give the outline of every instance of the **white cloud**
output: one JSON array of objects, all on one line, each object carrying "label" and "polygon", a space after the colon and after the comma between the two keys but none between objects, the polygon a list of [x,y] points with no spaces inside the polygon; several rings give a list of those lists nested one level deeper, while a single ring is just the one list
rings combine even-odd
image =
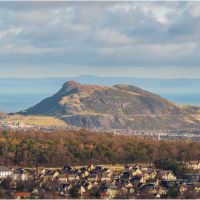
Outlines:
[{"label": "white cloud", "polygon": [[50,16],[44,12],[39,11],[35,10],[31,10],[33,11],[25,12],[21,12],[17,14],[19,15],[15,16],[23,23],[25,23],[30,25],[34,24],[32,25],[40,25],[46,23],[50,20],[52,16]]},{"label": "white cloud", "polygon": [[[141,11],[144,15],[152,17],[157,21],[161,23],[165,23],[169,22],[170,19],[168,18],[169,14],[174,13],[176,10],[176,6],[167,6],[166,4],[150,2],[133,2],[127,3],[121,2],[123,3],[119,3],[110,8],[112,12],[117,12],[121,14],[125,14],[133,12]],[[173,1],[172,4],[174,3]]]},{"label": "white cloud", "polygon": [[[63,63],[63,66],[92,66],[98,68],[99,65],[112,67],[121,66],[159,66],[164,68],[167,65],[172,65],[181,66],[185,65],[197,66],[200,62],[200,38],[199,34],[200,28],[200,2],[94,2],[90,3],[86,2],[22,2],[8,3],[0,2],[0,60],[11,65],[16,65],[19,69],[22,61],[24,65],[41,66],[45,65],[48,70],[48,65],[58,66],[58,63]],[[0,63],[0,72],[4,65]],[[74,73],[77,73],[74,67]]]},{"label": "white cloud", "polygon": [[191,7],[190,11],[192,16],[195,17],[199,17],[200,15],[200,3],[198,2],[197,4],[193,4]]},{"label": "white cloud", "polygon": [[4,31],[0,31],[0,40],[4,38],[2,37],[5,37],[10,34],[12,35],[16,35],[22,32],[23,30],[23,28],[21,27],[13,27],[9,28],[9,29]]},{"label": "white cloud", "polygon": [[74,24],[76,25],[70,25],[70,29],[73,31],[78,32],[82,33],[80,32],[85,32],[89,30],[90,27],[86,25],[78,24]]},{"label": "white cloud", "polygon": [[31,46],[16,46],[12,44],[7,44],[7,45],[0,48],[0,53],[5,55],[9,55],[10,53],[10,55],[14,54],[19,55],[19,54],[24,55],[33,55],[38,54],[51,53],[56,52],[61,49],[44,48],[42,48]]},{"label": "white cloud", "polygon": [[107,45],[129,45],[134,43],[134,39],[130,37],[125,34],[118,32],[114,30],[109,29],[105,29],[97,33],[97,39],[101,42],[105,43]]},{"label": "white cloud", "polygon": [[142,48],[145,53],[146,50],[149,54],[150,53],[155,56],[162,57],[167,57],[171,58],[179,56],[183,56],[188,54],[192,52],[197,46],[197,44],[193,43],[177,44],[173,44],[173,43],[171,44],[167,44],[159,45],[161,44],[151,45],[146,45],[142,46]]}]

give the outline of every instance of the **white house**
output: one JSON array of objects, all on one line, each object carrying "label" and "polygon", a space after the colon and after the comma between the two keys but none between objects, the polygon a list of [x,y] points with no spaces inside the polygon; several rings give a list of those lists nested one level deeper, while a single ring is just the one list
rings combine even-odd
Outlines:
[{"label": "white house", "polygon": [[0,178],[5,178],[12,175],[12,172],[8,167],[4,166],[0,166]]}]

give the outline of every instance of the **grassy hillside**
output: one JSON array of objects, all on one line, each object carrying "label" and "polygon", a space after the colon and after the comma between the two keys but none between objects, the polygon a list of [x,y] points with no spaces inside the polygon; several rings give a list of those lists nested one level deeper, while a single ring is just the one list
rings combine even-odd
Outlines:
[{"label": "grassy hillside", "polygon": [[13,116],[9,116],[6,120],[6,122],[10,122],[13,123],[17,122],[24,123],[29,125],[42,126],[49,126],[62,127],[66,126],[66,123],[62,120],[54,117],[48,116],[31,116],[15,115],[11,115]]}]

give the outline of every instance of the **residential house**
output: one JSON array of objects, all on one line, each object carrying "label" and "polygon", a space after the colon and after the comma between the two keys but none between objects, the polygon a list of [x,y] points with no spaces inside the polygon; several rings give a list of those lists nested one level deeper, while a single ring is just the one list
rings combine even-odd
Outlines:
[{"label": "residential house", "polygon": [[124,171],[128,171],[127,172],[132,170],[134,168],[130,165],[125,165],[124,167]]},{"label": "residential house", "polygon": [[81,196],[84,195],[82,194],[86,192],[86,190],[83,186],[79,186],[79,189],[78,190]]},{"label": "residential house", "polygon": [[102,173],[109,174],[113,174],[113,173],[110,169],[106,168],[103,168],[101,172]]},{"label": "residential house", "polygon": [[136,176],[142,174],[143,173],[141,169],[142,168],[136,167],[134,168],[132,168],[131,173],[132,176]]},{"label": "residential house", "polygon": [[148,183],[148,184],[143,185],[140,189],[140,191],[146,193],[146,192],[154,195],[157,193],[157,187],[153,184]]},{"label": "residential house", "polygon": [[37,168],[37,175],[45,175],[46,173],[46,169],[44,168]]},{"label": "residential house", "polygon": [[88,170],[89,172],[95,169],[94,165],[90,164],[89,164],[87,168],[87,172]]},{"label": "residential house", "polygon": [[146,183],[147,179],[143,174],[139,175],[138,175],[134,177],[130,180],[133,184],[134,182],[134,186],[136,182],[137,185],[138,183],[142,183],[142,184]]},{"label": "residential house", "polygon": [[107,182],[104,182],[100,185],[99,190],[102,192],[107,192],[108,186],[106,183]]},{"label": "residential house", "polygon": [[113,186],[112,185],[107,188],[107,193],[110,199],[111,198],[112,199],[116,197],[116,196],[119,192],[119,190],[117,186],[115,186],[117,185]]},{"label": "residential house", "polygon": [[160,184],[161,185],[166,188],[174,188],[179,186],[177,185],[181,184],[175,180],[163,180],[165,179],[162,180],[158,179],[158,181]]},{"label": "residential house", "polygon": [[38,198],[39,190],[37,188],[33,188],[33,190],[31,192],[31,196],[35,197],[33,198]]},{"label": "residential house", "polygon": [[28,174],[25,169],[21,168],[17,169],[16,168],[13,172],[12,176],[14,180],[19,180],[23,181],[28,180]]},{"label": "residential house", "polygon": [[167,191],[164,187],[160,186],[155,188],[157,189],[155,196],[155,197],[160,198],[161,198],[162,195],[166,195],[167,193]]},{"label": "residential house", "polygon": [[60,173],[58,171],[54,171],[52,175],[52,180],[58,177]]},{"label": "residential house", "polygon": [[62,196],[68,197],[69,195],[69,190],[73,187],[71,186],[73,185],[69,184],[64,183],[66,184],[61,183],[60,185],[59,183],[58,189],[58,193]]},{"label": "residential house", "polygon": [[120,193],[125,194],[129,193],[128,192],[128,188],[124,187],[123,185],[120,189]]},{"label": "residential house", "polygon": [[114,186],[118,184],[117,183],[119,182],[119,179],[113,179],[110,181],[110,185]]},{"label": "residential house", "polygon": [[131,182],[127,181],[128,182],[125,182],[124,181],[123,186],[128,189],[133,187],[133,184]]},{"label": "residential house", "polygon": [[66,175],[67,177],[67,181],[69,182],[73,182],[80,179],[79,175],[78,174],[70,173]]},{"label": "residential house", "polygon": [[81,174],[82,173],[86,171],[87,171],[86,167],[81,167],[81,168],[77,170],[77,173]]},{"label": "residential house", "polygon": [[186,167],[190,169],[196,170],[200,170],[200,161],[189,161],[191,162],[186,162]]},{"label": "residential house", "polygon": [[5,166],[0,166],[0,179],[3,178],[5,178],[12,175],[12,171],[7,167]]},{"label": "residential house", "polygon": [[142,177],[136,176],[132,178],[131,177],[130,181],[134,187],[138,187],[139,184],[143,184],[140,182],[141,178]]},{"label": "residential house", "polygon": [[135,190],[132,186],[132,188],[129,188],[129,193],[132,194],[136,191]]},{"label": "residential house", "polygon": [[78,173],[80,178],[84,178],[88,176],[90,174],[88,170],[84,167],[82,168],[81,168],[76,172]]},{"label": "residential house", "polygon": [[88,174],[87,179],[87,180],[91,182],[98,181],[100,180],[100,178],[98,174],[94,173],[92,174]]},{"label": "residential house", "polygon": [[166,180],[175,180],[176,178],[172,171],[170,170],[160,170],[158,173],[158,175],[159,179]]},{"label": "residential house", "polygon": [[130,172],[125,172],[127,171],[123,172],[123,173],[119,175],[120,180],[125,181],[129,181],[131,179],[131,175]]},{"label": "residential house", "polygon": [[96,173],[100,173],[103,169],[103,167],[101,166],[96,166],[95,169],[91,170]]},{"label": "residential house", "polygon": [[123,187],[119,188],[119,192],[122,194],[132,194],[136,191],[135,190],[133,187],[127,188],[125,186],[121,186]]},{"label": "residential house", "polygon": [[194,191],[198,193],[200,192],[200,185],[197,185],[194,187]]},{"label": "residential house", "polygon": [[183,178],[188,180],[188,181],[192,183],[196,182],[200,182],[200,174],[196,174],[193,173],[189,174],[183,174]]},{"label": "residential house", "polygon": [[112,177],[112,173],[113,174],[111,171],[107,170],[107,171],[101,173],[100,178],[101,181],[110,181]]},{"label": "residential house", "polygon": [[88,182],[90,181],[86,182],[84,185],[84,188],[88,191],[92,189],[93,187],[93,186],[92,182]]},{"label": "residential house", "polygon": [[61,174],[56,178],[58,178],[58,182],[61,183],[68,183],[68,178],[66,174]]},{"label": "residential house", "polygon": [[178,186],[180,187],[178,188],[180,193],[184,193],[185,192],[188,190],[188,186],[186,184],[182,184]]},{"label": "residential house", "polygon": [[64,166],[63,168],[63,172],[66,173],[72,172],[73,170],[74,169],[70,166]]},{"label": "residential house", "polygon": [[92,183],[93,187],[95,187],[99,185],[99,182],[95,181],[93,182]]},{"label": "residential house", "polygon": [[157,174],[156,170],[153,168],[147,168],[143,170],[142,169],[142,173],[147,177],[149,178],[147,179],[155,179]]}]

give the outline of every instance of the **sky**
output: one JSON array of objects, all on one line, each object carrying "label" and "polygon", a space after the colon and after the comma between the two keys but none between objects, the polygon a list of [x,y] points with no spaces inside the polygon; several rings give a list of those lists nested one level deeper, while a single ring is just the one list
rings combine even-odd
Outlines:
[{"label": "sky", "polygon": [[152,77],[159,78],[200,78],[200,2],[0,2],[0,77],[70,77],[85,74],[104,76]]}]

